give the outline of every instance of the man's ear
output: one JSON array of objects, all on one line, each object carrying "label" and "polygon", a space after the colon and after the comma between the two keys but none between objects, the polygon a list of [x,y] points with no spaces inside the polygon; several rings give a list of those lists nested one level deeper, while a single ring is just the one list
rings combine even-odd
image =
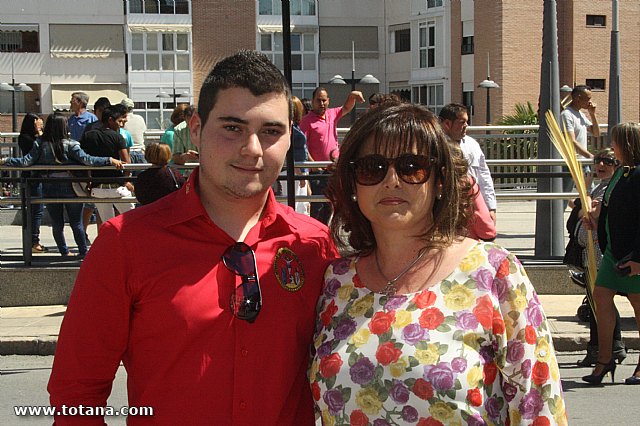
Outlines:
[{"label": "man's ear", "polygon": [[194,112],[189,121],[189,130],[192,143],[200,150],[202,149],[201,144],[202,123],[198,113]]},{"label": "man's ear", "polygon": [[453,123],[452,120],[446,119],[445,119],[441,121],[441,126],[446,133],[447,133],[450,131],[452,123]]}]

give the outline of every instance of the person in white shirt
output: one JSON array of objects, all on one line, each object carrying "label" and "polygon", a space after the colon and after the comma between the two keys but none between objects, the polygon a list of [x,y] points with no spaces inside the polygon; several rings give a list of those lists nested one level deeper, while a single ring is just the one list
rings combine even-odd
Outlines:
[{"label": "person in white shirt", "polygon": [[469,164],[469,174],[477,181],[480,191],[489,211],[492,220],[496,223],[496,216],[497,204],[494,185],[490,172],[487,165],[484,153],[476,140],[465,133],[468,126],[468,113],[467,108],[462,104],[451,103],[444,106],[439,113],[440,122],[442,127],[445,132],[452,140],[458,144],[466,159]]},{"label": "person in white shirt", "polygon": [[130,147],[130,151],[131,161],[134,163],[146,163],[144,156],[145,148],[144,134],[147,128],[144,118],[137,114],[133,113],[134,103],[130,98],[124,98],[120,103],[126,107],[128,111],[128,119],[125,125],[124,129],[128,131],[131,135],[133,140],[133,146]]}]

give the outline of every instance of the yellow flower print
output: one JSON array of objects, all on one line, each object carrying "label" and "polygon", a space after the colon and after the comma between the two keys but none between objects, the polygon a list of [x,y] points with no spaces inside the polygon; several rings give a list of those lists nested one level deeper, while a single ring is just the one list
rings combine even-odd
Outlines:
[{"label": "yellow flower print", "polygon": [[432,417],[441,422],[445,424],[449,424],[449,420],[454,416],[454,412],[452,408],[442,401],[437,401],[429,407],[429,411]]},{"label": "yellow flower print", "polygon": [[382,407],[382,403],[376,390],[370,387],[365,388],[357,392],[355,400],[359,408],[365,413],[371,415],[377,415]]},{"label": "yellow flower print", "polygon": [[349,309],[349,314],[354,318],[356,318],[364,315],[366,311],[370,309],[373,306],[374,298],[373,294],[369,294],[364,297],[353,304]]},{"label": "yellow flower print", "polygon": [[472,349],[477,351],[480,347],[478,339],[479,339],[478,335],[475,333],[468,333],[463,336],[463,340],[464,344]]},{"label": "yellow flower print", "polygon": [[460,264],[459,267],[462,272],[468,272],[476,270],[484,261],[484,257],[483,253],[477,245],[466,255]]},{"label": "yellow flower print", "polygon": [[551,352],[549,344],[546,339],[542,338],[538,340],[537,345],[535,351],[535,355],[538,361],[548,363],[551,356]]},{"label": "yellow flower print", "polygon": [[403,376],[406,372],[407,367],[409,366],[409,362],[407,357],[403,356],[396,361],[390,364],[389,365],[390,372],[393,377],[398,378]]},{"label": "yellow flower print", "polygon": [[325,335],[323,334],[318,334],[318,335],[315,340],[314,343],[315,348],[319,348],[321,346],[325,339]]},{"label": "yellow flower print", "polygon": [[393,327],[397,329],[403,328],[410,324],[411,322],[412,317],[411,313],[405,310],[397,310],[395,316],[395,320],[393,323]]},{"label": "yellow flower print", "polygon": [[558,382],[560,377],[559,372],[559,367],[557,361],[554,359],[550,364],[550,374],[553,380],[557,382],[557,380]]},{"label": "yellow flower print", "polygon": [[519,289],[514,289],[511,294],[512,298],[510,302],[512,310],[519,312],[523,312],[528,305],[527,301],[525,297]]},{"label": "yellow flower print", "polygon": [[507,340],[507,341],[511,340],[514,332],[514,321],[507,315],[506,315],[502,318],[504,318],[505,329]]},{"label": "yellow flower print", "polygon": [[340,300],[345,301],[349,299],[351,293],[354,288],[352,285],[344,285],[339,288],[337,293]]},{"label": "yellow flower print", "polygon": [[319,370],[319,363],[317,359],[318,358],[314,359],[311,365],[309,374],[310,380],[311,381],[316,381],[317,379],[317,374]]},{"label": "yellow flower print", "polygon": [[476,300],[472,291],[463,285],[461,284],[455,284],[448,293],[444,296],[445,306],[450,309],[454,311],[458,311],[470,308],[474,304]]},{"label": "yellow flower print", "polygon": [[438,352],[438,346],[435,344],[428,344],[426,349],[416,349],[414,357],[422,364],[427,365],[431,365],[436,364],[440,356]]},{"label": "yellow flower print", "polygon": [[518,410],[513,409],[509,411],[510,419],[510,423],[513,425],[517,425],[521,424],[521,416]]},{"label": "yellow flower print", "polygon": [[322,411],[322,424],[328,426],[334,426],[336,422],[335,418],[329,413],[328,409],[326,409]]},{"label": "yellow flower print", "polygon": [[349,343],[354,345],[358,348],[360,348],[367,343],[370,337],[371,333],[368,328],[362,327],[349,338]]},{"label": "yellow flower print", "polygon": [[467,381],[469,385],[469,388],[474,388],[478,387],[479,381],[483,378],[483,374],[482,370],[479,366],[475,366],[471,368],[467,374]]},{"label": "yellow flower print", "polygon": [[568,424],[566,416],[566,410],[563,399],[557,395],[554,399],[556,410],[553,414],[554,419],[556,423],[560,426],[565,426]]},{"label": "yellow flower print", "polygon": [[451,426],[462,426],[461,419],[456,418],[448,422],[448,425]]}]

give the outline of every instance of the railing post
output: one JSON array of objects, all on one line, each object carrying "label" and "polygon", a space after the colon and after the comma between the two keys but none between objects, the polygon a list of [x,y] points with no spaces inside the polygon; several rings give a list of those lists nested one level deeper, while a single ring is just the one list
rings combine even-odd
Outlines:
[{"label": "railing post", "polygon": [[32,207],[30,203],[31,198],[30,187],[25,176],[29,173],[22,172],[20,175],[20,188],[22,208],[21,210],[22,226],[22,243],[23,257],[25,266],[31,266],[32,257],[32,253],[31,249],[32,245],[32,226],[30,218],[32,213],[31,212]]}]

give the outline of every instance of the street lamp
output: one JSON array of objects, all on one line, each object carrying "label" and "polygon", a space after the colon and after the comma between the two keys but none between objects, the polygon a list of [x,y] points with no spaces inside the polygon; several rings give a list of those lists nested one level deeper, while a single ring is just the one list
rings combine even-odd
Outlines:
[{"label": "street lamp", "polygon": [[487,54],[487,79],[483,80],[478,86],[478,87],[487,89],[486,106],[486,123],[487,125],[491,124],[491,118],[490,95],[490,90],[499,88],[499,85],[493,81],[490,77],[490,61],[489,54]]},{"label": "street lamp", "polygon": [[[355,75],[355,44],[352,40],[352,65],[351,78],[350,82],[352,91],[356,91],[356,83],[369,84],[380,84],[380,81],[371,74],[367,74],[360,79],[356,80]],[[336,75],[328,81],[329,84],[333,84],[346,85],[347,81],[340,75]],[[351,124],[355,123],[356,115],[356,107],[355,105],[351,112]]]},{"label": "street lamp", "polygon": [[561,108],[564,109],[570,103],[571,99],[571,94],[573,90],[573,88],[565,84],[559,89],[562,95],[561,104]]},{"label": "street lamp", "polygon": [[15,92],[30,92],[34,90],[31,87],[24,83],[20,83],[16,84],[15,80],[14,63],[14,59],[13,52],[11,52],[11,84],[5,83],[7,82],[0,83],[0,91],[7,91],[11,92],[12,100],[12,131],[17,133],[17,114],[16,107]]}]

